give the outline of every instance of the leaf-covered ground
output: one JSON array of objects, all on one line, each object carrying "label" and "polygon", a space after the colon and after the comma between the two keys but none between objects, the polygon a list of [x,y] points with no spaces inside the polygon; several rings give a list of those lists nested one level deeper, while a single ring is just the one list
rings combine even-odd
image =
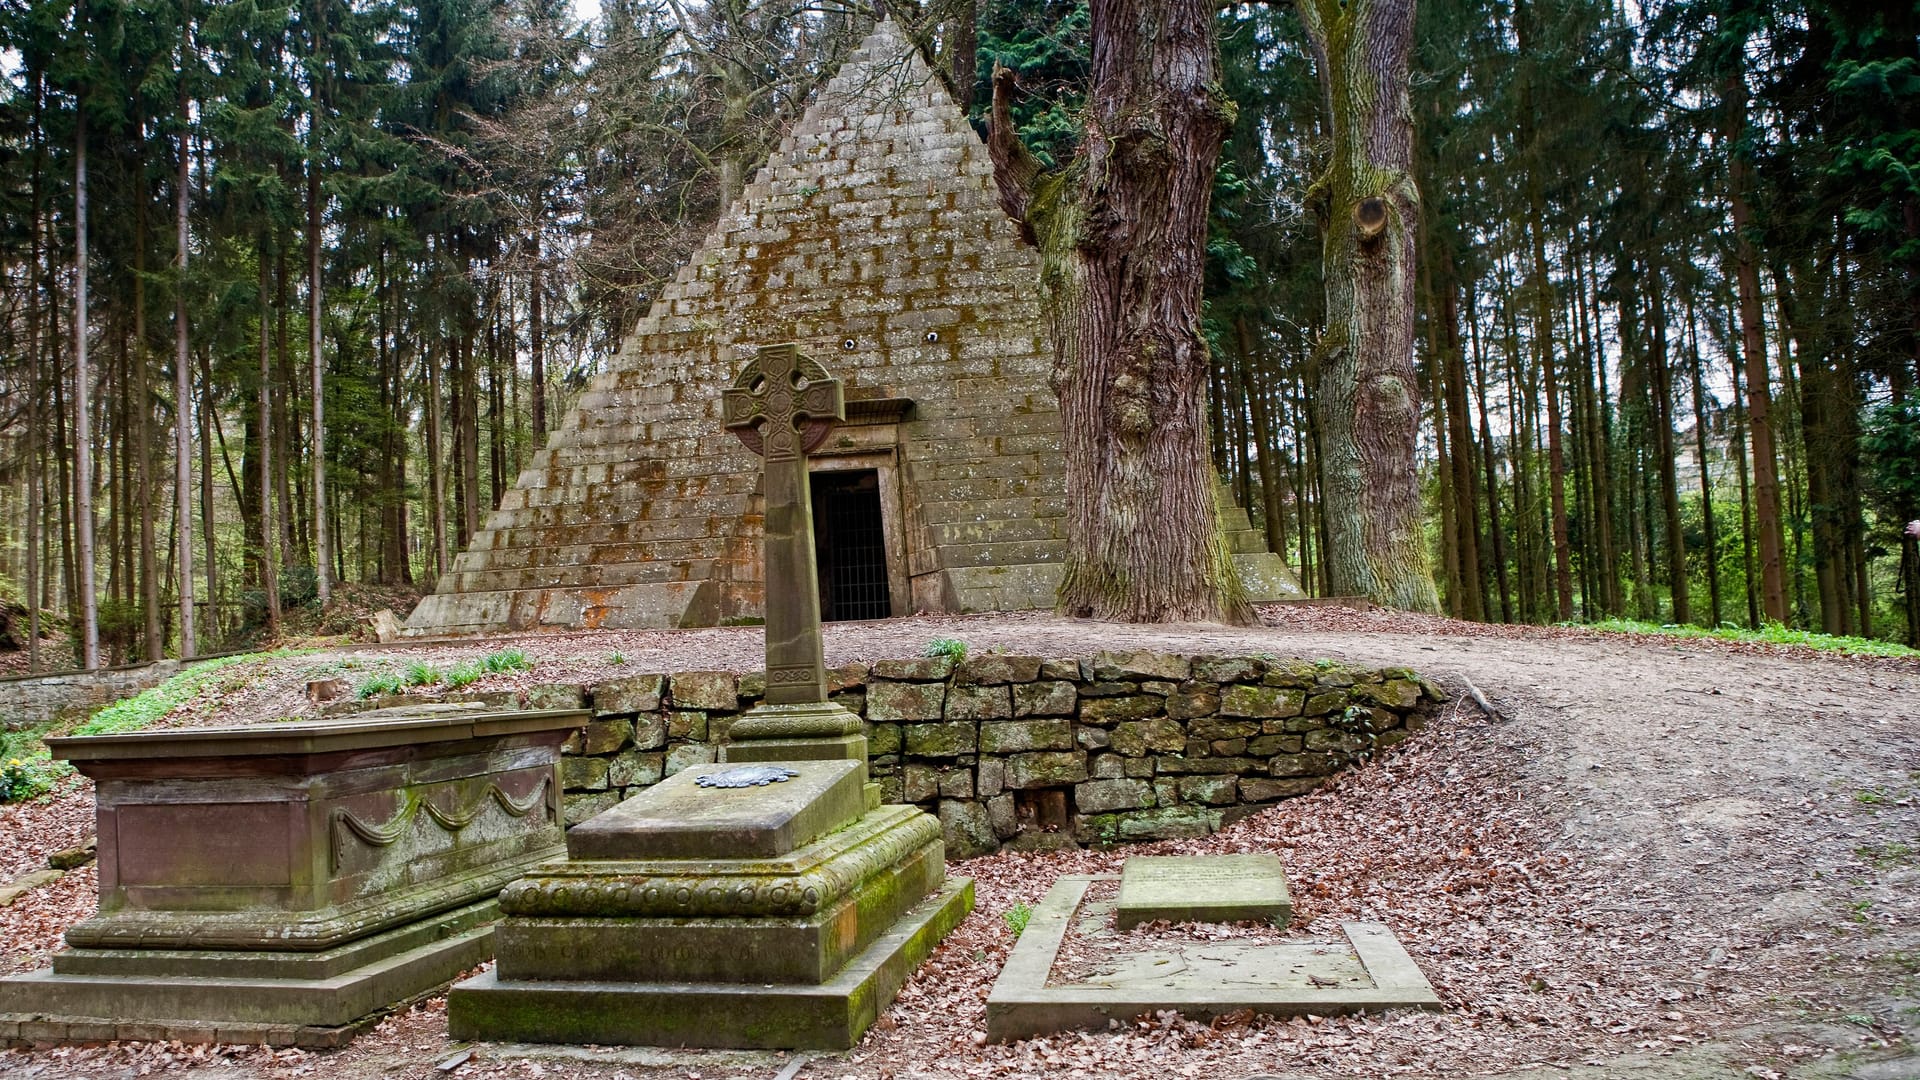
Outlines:
[{"label": "leaf-covered ground", "polygon": [[[1618,1077],[1623,1078],[1920,1077],[1910,1044],[1920,1024],[1920,663],[1895,659],[1848,660],[1786,646],[1473,626],[1441,620],[1321,609],[1270,609],[1267,628],[1107,626],[1035,615],[835,625],[828,630],[830,662],[913,654],[933,635],[1053,657],[1132,647],[1215,653],[1259,652],[1411,666],[1458,690],[1471,682],[1500,712],[1492,719],[1462,693],[1427,733],[1313,795],[1289,802],[1208,838],[1101,852],[999,855],[952,865],[977,881],[978,906],[854,1052],[807,1060],[798,1077],[927,1078],[1074,1075],[1134,1077]],[[1128,853],[1273,851],[1288,867],[1301,936],[1334,936],[1341,919],[1377,919],[1393,928],[1448,1003],[1445,1013],[1276,1021],[1247,1017],[1203,1027],[1167,1014],[1119,1030],[986,1046],[983,1000],[1013,940],[1002,912],[1036,902],[1059,873],[1115,870]],[[323,1054],[143,1045],[0,1055],[0,1075],[119,1075],[190,1069],[239,1076],[429,1076],[461,1047],[446,1041],[443,998],[394,1016],[345,1051]],[[516,638],[535,669],[487,677],[474,690],[648,670],[758,667],[759,633],[751,629]],[[453,1076],[770,1077],[790,1061],[776,1055],[477,1046]],[[304,678],[331,665],[455,664],[501,646],[492,641],[268,661],[252,681],[218,685],[176,719],[195,724],[305,714]],[[63,925],[89,913],[93,878],[81,870],[0,911],[7,971],[42,964]],[[82,787],[42,805],[0,808],[0,881],[31,860],[11,848],[76,844],[88,828]]]}]

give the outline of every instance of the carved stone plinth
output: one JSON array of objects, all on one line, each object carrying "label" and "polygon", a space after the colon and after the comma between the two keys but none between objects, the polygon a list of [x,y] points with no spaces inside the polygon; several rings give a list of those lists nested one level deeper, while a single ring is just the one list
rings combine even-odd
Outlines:
[{"label": "carved stone plinth", "polygon": [[591,717],[582,711],[487,713],[480,707],[446,706],[363,715],[348,721],[301,722],[249,728],[166,731],[50,740],[51,749],[96,781],[100,914],[73,927],[50,969],[0,983],[0,1013],[173,1024],[238,1024],[273,1030],[267,1041],[294,1043],[299,1028],[335,1028],[431,988],[487,957],[498,889],[564,850],[557,765],[561,742]]}]

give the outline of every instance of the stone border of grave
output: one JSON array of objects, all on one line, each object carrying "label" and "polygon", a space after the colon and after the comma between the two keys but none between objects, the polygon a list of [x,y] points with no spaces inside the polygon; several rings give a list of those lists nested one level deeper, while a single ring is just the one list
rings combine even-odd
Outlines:
[{"label": "stone border of grave", "polygon": [[[955,662],[945,658],[888,659],[827,669],[829,699],[862,717],[874,779],[887,803],[912,803],[940,816],[950,858],[964,859],[1012,847],[1201,837],[1281,800],[1314,791],[1331,775],[1418,732],[1447,694],[1410,669],[1360,668],[1319,660],[1127,652],[1068,659],[986,653]],[[730,743],[733,722],[765,697],[764,675],[694,671],[626,676],[589,684],[535,686],[519,693],[451,695],[505,707],[592,709],[594,723],[567,745],[562,767],[569,825],[585,820],[685,768],[713,761]],[[337,716],[365,706],[345,701],[326,710]],[[423,700],[403,696],[374,699],[380,705]]]},{"label": "stone border of grave", "polygon": [[1377,985],[1371,989],[1318,988],[1272,989],[1225,987],[1217,990],[1108,988],[1077,985],[1049,987],[1047,981],[1072,920],[1092,882],[1119,879],[1119,874],[1061,876],[1034,910],[987,998],[987,1037],[996,1042],[1024,1039],[1063,1030],[1105,1030],[1111,1020],[1121,1023],[1162,1010],[1178,1010],[1187,1020],[1203,1021],[1245,1010],[1271,1016],[1329,1015],[1400,1008],[1438,1009],[1444,1006],[1426,978],[1385,924],[1355,921],[1341,924],[1349,946]]}]

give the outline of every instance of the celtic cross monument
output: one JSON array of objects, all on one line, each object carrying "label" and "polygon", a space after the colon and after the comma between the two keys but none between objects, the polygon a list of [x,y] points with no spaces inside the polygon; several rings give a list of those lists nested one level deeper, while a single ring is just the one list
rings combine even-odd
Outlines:
[{"label": "celtic cross monument", "polygon": [[792,343],[762,346],[723,395],[723,425],[763,458],[765,506],[764,542],[766,703],[742,716],[732,728],[725,758],[730,761],[765,761],[866,755],[859,717],[827,701],[807,454],[819,446],[835,423],[845,419],[844,385]]}]

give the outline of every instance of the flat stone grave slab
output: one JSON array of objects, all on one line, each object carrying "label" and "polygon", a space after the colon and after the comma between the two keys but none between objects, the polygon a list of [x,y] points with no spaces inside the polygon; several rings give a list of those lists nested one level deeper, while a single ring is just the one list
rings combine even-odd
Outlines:
[{"label": "flat stone grave slab", "polygon": [[1273,930],[1211,940],[1203,934],[1128,935],[1114,925],[1115,899],[1088,898],[1090,887],[1120,880],[1116,874],[1060,877],[1034,912],[988,997],[987,1035],[991,1041],[1008,1041],[1073,1029],[1101,1029],[1161,1010],[1177,1010],[1189,1019],[1202,1021],[1244,1010],[1275,1016],[1326,1015],[1398,1008],[1438,1009],[1442,1005],[1430,984],[1388,928],[1378,923],[1344,922],[1342,941],[1283,939]]},{"label": "flat stone grave slab", "polygon": [[1292,905],[1281,861],[1272,854],[1238,854],[1211,856],[1135,856],[1124,861],[1115,918],[1117,929],[1126,930],[1150,921],[1195,922],[1270,921],[1283,929],[1291,919]]},{"label": "flat stone grave slab", "polygon": [[568,857],[577,860],[634,860],[672,858],[754,858],[781,856],[859,817],[864,810],[865,761],[842,759],[737,764],[708,764],[686,769],[575,827],[567,836]]}]

